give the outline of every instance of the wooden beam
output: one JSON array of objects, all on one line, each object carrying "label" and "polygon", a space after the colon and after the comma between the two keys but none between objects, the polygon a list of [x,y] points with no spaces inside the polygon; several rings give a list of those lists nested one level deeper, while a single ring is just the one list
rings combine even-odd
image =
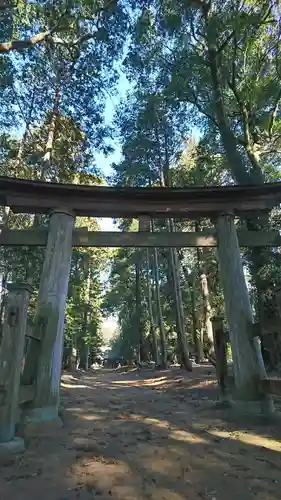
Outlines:
[{"label": "wooden beam", "polygon": [[74,212],[76,216],[99,217],[134,218],[145,214],[155,218],[178,217],[184,219],[218,216],[221,212],[232,212],[236,215],[242,215],[265,212],[266,213],[281,202],[281,182],[259,185],[196,187],[196,186],[181,188],[163,188],[159,187],[149,188],[115,187],[65,184],[27,180],[0,176],[0,205],[10,207],[14,213],[43,213],[47,214],[55,208],[64,207]]},{"label": "wooden beam", "polygon": [[[0,229],[0,246],[46,246],[48,237],[48,229],[40,228],[34,229],[17,230],[5,229]],[[75,228],[73,233],[73,237],[79,243],[84,241],[83,238],[88,232],[87,228],[83,227],[84,228]]]},{"label": "wooden beam", "polygon": [[[139,232],[108,232],[88,231],[84,228],[76,228],[73,233],[72,245],[79,247],[164,247],[168,248],[175,247],[180,247],[184,248],[193,247],[217,247],[217,242],[215,234],[215,230],[211,230],[199,232],[167,233],[165,232],[151,233],[143,231]],[[47,229],[38,229],[16,230],[2,229],[0,232],[0,246],[46,246],[48,233]],[[276,247],[281,247],[281,237],[278,231],[269,231],[265,232],[253,231],[238,231],[238,236],[240,247],[257,247],[261,246]]]}]

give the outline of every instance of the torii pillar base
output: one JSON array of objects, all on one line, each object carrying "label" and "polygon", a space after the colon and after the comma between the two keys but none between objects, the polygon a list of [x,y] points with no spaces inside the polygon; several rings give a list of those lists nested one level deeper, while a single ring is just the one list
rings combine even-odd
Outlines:
[{"label": "torii pillar base", "polygon": [[16,455],[25,451],[25,444],[23,439],[18,437],[14,437],[14,438],[7,442],[4,442],[0,443],[0,466],[10,462],[12,456]]}]

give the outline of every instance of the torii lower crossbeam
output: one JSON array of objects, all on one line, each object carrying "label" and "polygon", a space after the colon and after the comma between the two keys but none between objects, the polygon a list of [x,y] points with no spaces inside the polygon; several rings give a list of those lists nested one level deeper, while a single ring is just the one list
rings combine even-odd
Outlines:
[{"label": "torii lower crossbeam", "polygon": [[[85,228],[76,228],[73,232],[72,247],[135,247],[179,248],[198,247],[217,247],[216,231],[212,230],[199,232],[178,232],[170,233],[160,232],[156,233],[142,232],[107,232],[89,231]],[[48,229],[38,229],[16,230],[2,229],[0,232],[0,246],[46,246],[48,235]],[[270,231],[264,232],[240,230],[238,234],[239,243],[241,247],[257,247],[262,246],[277,247],[281,246],[281,237],[278,231]]]}]

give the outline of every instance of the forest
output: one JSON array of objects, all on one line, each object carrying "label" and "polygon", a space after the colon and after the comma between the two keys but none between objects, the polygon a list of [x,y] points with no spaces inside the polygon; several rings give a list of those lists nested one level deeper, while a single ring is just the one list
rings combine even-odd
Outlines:
[{"label": "forest", "polygon": [[[164,187],[246,185],[280,181],[281,139],[281,14],[279,0],[71,0],[13,0],[0,2],[0,175],[58,183],[140,187]],[[116,317],[118,331],[110,343],[112,359],[130,362],[153,362],[162,367],[176,360],[189,371],[191,352],[197,363],[212,355],[212,317],[224,314],[224,303],[215,248],[193,249],[73,248],[65,322],[64,360],[73,348],[77,350],[79,368],[86,368],[100,357],[103,344],[102,325],[105,318]],[[244,268],[255,318],[265,314],[270,315],[273,289],[281,285],[280,249],[242,248]],[[1,247],[0,272],[2,299],[8,282],[27,279],[35,289],[31,301],[29,315],[34,313],[44,255],[44,248],[18,247]],[[48,217],[44,215],[14,214],[9,207],[1,207],[1,227],[13,229],[47,227]],[[197,231],[214,227],[211,220],[203,218],[195,221],[151,219],[150,231]],[[281,229],[281,215],[278,207],[267,216],[237,222],[237,227],[244,229]],[[281,343],[278,337],[262,340],[262,352],[268,368],[281,371]],[[101,222],[93,218],[77,217],[76,226],[99,231]],[[137,220],[115,219],[114,224],[121,231],[138,231]],[[0,316],[2,319],[5,301],[1,300]]]}]

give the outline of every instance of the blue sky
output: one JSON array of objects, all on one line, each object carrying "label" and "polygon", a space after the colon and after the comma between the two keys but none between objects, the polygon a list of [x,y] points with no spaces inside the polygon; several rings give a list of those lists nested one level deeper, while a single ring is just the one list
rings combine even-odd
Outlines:
[{"label": "blue sky", "polygon": [[[114,114],[115,110],[119,103],[121,99],[125,97],[126,93],[130,89],[130,84],[127,79],[124,73],[120,70],[120,75],[119,82],[117,86],[117,92],[113,95],[108,95],[105,108],[104,116],[106,124],[111,124]],[[106,157],[103,153],[96,153],[95,157],[98,169],[100,169],[105,176],[109,176],[112,172],[111,167],[112,163],[116,162],[117,164],[121,158],[121,149],[120,145],[117,141],[113,141],[112,145],[114,149],[114,152]],[[113,224],[112,219],[106,218],[98,219],[101,231],[118,231],[117,226]],[[191,133],[198,139],[200,135],[199,129],[194,128]]]},{"label": "blue sky", "polygon": [[[120,71],[120,76],[118,85],[116,93],[113,95],[108,95],[106,102],[105,111],[104,116],[106,124],[110,124],[113,118],[115,110],[120,101],[125,95],[127,91],[130,87],[130,85],[124,73]],[[102,172],[106,176],[110,175],[111,171],[111,164],[114,162],[118,162],[121,158],[121,149],[120,145],[117,140],[116,142],[111,143],[114,148],[114,152],[106,157],[103,153],[98,153],[95,155],[97,166]],[[100,229],[103,231],[118,231],[117,227],[113,224],[112,219],[106,218],[100,218],[99,221]]]},{"label": "blue sky", "polygon": [[[113,95],[108,95],[106,101],[105,110],[104,114],[105,124],[111,125],[115,110],[121,99],[125,97],[126,93],[130,87],[130,85],[124,73],[121,71],[120,73],[119,82],[117,86],[116,93]],[[121,157],[121,151],[120,146],[117,141],[111,143],[115,150],[114,153],[106,157],[101,153],[96,153],[96,159],[97,165],[107,177],[111,172],[110,165],[114,162],[118,162]]]}]

